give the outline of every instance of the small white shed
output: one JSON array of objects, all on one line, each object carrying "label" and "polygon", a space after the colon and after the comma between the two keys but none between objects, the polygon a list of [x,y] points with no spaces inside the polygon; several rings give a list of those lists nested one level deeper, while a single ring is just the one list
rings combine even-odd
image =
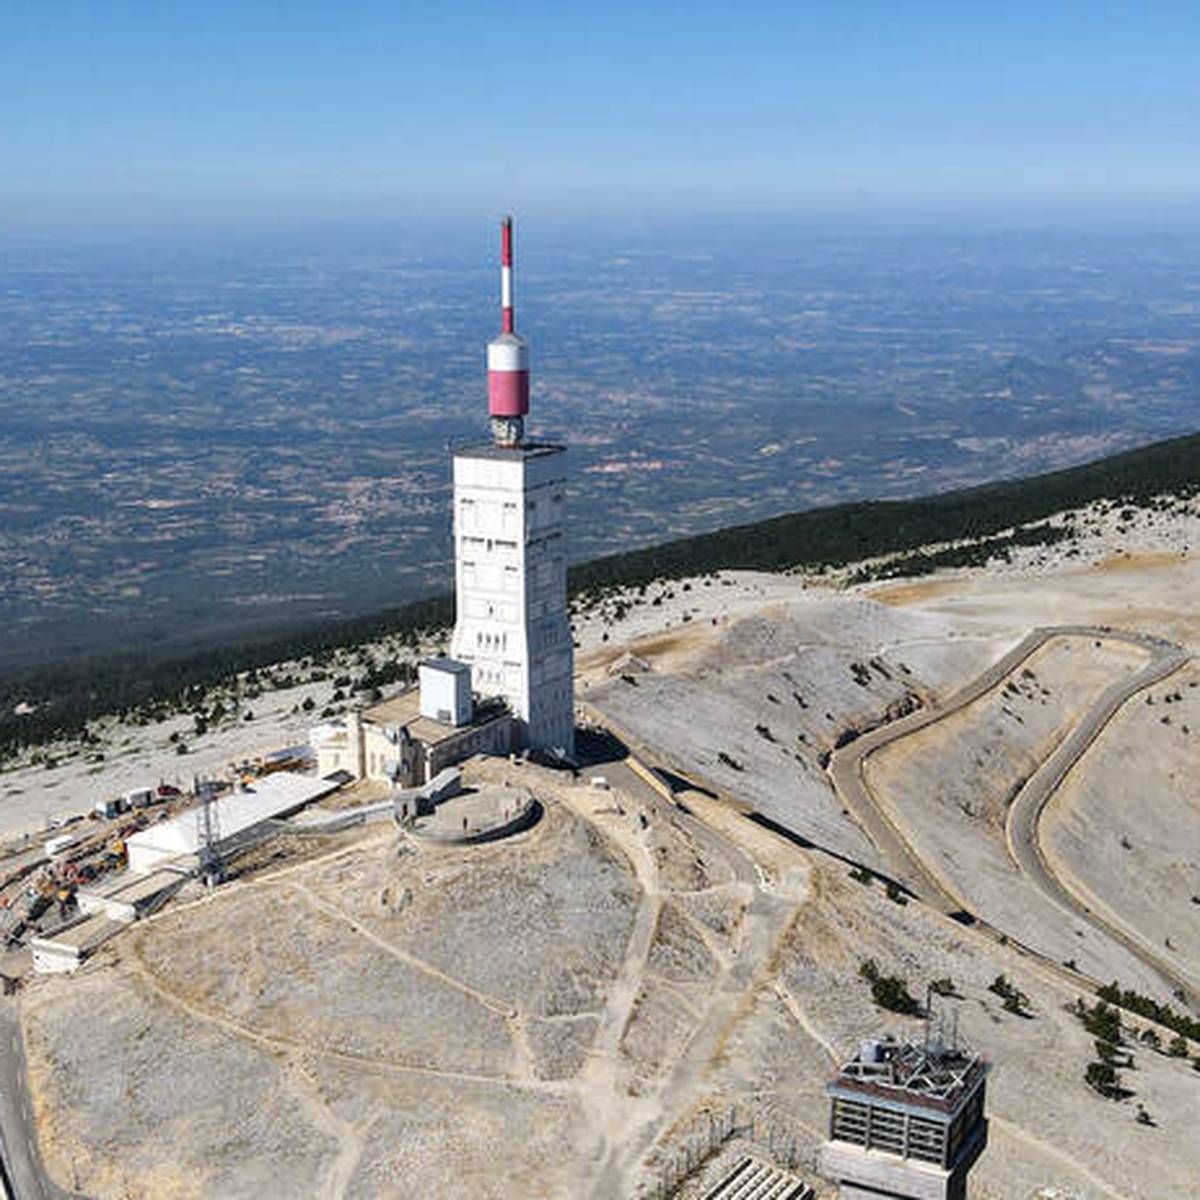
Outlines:
[{"label": "small white shed", "polygon": [[443,724],[458,727],[470,724],[473,716],[471,689],[471,667],[466,663],[445,657],[424,660],[419,667],[420,715]]}]

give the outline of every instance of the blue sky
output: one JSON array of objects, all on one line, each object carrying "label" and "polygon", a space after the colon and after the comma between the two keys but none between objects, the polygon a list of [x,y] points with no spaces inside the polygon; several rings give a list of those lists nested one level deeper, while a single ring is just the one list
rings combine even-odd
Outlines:
[{"label": "blue sky", "polygon": [[6,0],[0,17],[0,217],[53,212],[83,220],[111,209],[176,214],[213,209],[250,215],[543,209],[585,215],[610,209],[783,209],[1009,203],[1187,202],[1200,196],[1200,4],[948,3],[543,3],[312,3]]}]

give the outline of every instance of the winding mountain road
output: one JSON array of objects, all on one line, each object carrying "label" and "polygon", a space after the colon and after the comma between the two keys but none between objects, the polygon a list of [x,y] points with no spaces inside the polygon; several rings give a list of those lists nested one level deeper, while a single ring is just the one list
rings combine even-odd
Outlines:
[{"label": "winding mountain road", "polygon": [[1120,708],[1135,694],[1165,679],[1190,659],[1187,651],[1168,641],[1147,635],[1087,625],[1061,625],[1035,628],[994,664],[944,702],[868,732],[832,754],[827,771],[846,809],[858,821],[897,878],[921,899],[947,913],[969,912],[988,931],[1021,944],[1021,939],[992,926],[928,864],[868,788],[863,765],[869,754],[954,714],[988,693],[1053,638],[1084,637],[1125,643],[1147,650],[1152,657],[1145,667],[1110,685],[1024,785],[1009,809],[1006,827],[1007,848],[1015,864],[1054,904],[1120,943],[1161,977],[1173,992],[1193,1007],[1200,998],[1200,983],[1164,959],[1143,935],[1094,910],[1055,874],[1039,845],[1039,820],[1049,799]]},{"label": "winding mountain road", "polygon": [[1054,871],[1042,849],[1039,836],[1039,821],[1049,800],[1114,715],[1133,694],[1167,678],[1186,663],[1188,655],[1177,648],[1165,650],[1132,678],[1111,684],[1073,730],[1031,776],[1011,804],[1006,821],[1006,838],[1009,854],[1020,870],[1057,904],[1099,928],[1156,971],[1190,1007],[1195,1007],[1200,997],[1200,982],[1159,954],[1151,942],[1112,914],[1098,914],[1082,897],[1071,891]]}]

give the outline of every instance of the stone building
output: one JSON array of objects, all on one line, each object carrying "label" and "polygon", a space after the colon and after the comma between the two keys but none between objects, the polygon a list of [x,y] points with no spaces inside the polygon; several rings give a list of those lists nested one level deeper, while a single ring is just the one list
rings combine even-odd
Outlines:
[{"label": "stone building", "polygon": [[422,714],[420,688],[413,687],[393,698],[312,729],[310,740],[317,756],[319,776],[328,777],[342,771],[351,778],[387,781],[400,788],[419,787],[429,782],[444,769],[476,754],[507,755],[514,747],[514,721],[503,700],[484,701],[473,706],[468,722],[459,725]]}]

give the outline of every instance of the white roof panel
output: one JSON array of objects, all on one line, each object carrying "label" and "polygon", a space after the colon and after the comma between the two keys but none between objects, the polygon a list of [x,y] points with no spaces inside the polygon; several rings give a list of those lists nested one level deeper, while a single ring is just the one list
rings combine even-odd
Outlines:
[{"label": "white roof panel", "polygon": [[[325,779],[288,772],[277,772],[253,783],[252,790],[234,792],[215,801],[217,828],[222,841],[266,820],[284,815],[333,791],[340,785]],[[197,852],[199,845],[199,826],[201,806],[197,805],[172,818],[132,835],[127,842],[132,860],[136,850],[146,850],[162,854],[182,855]]]}]

